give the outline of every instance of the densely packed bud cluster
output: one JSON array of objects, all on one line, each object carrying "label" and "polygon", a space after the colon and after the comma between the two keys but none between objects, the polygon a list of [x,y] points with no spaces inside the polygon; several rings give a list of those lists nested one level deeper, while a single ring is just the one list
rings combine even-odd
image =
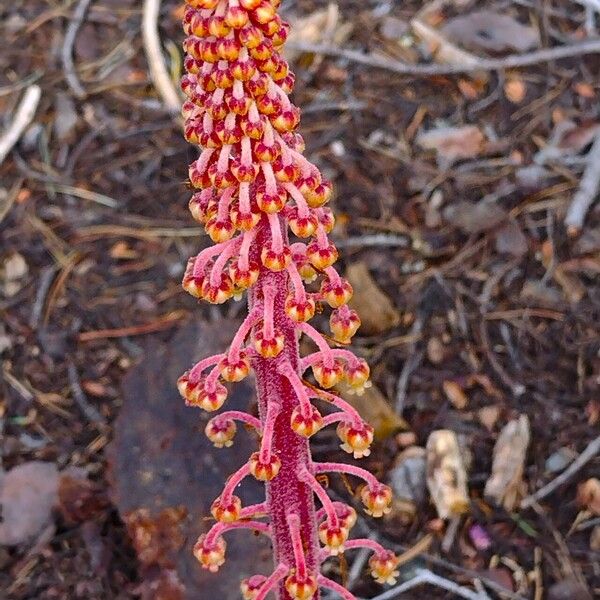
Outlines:
[{"label": "densely packed bud cluster", "polygon": [[[213,503],[211,513],[217,522],[196,544],[194,553],[203,567],[216,572],[225,560],[226,544],[223,534],[242,527],[266,534],[272,538],[275,560],[274,573],[244,579],[241,592],[245,599],[261,600],[274,590],[280,600],[306,600],[319,598],[319,587],[332,588],[348,600],[354,597],[337,583],[319,574],[319,564],[331,555],[362,546],[374,550],[369,564],[373,577],[380,582],[394,582],[396,557],[371,540],[348,540],[357,515],[352,507],[332,501],[317,478],[322,473],[340,472],[360,478],[364,483],[359,495],[367,513],[377,518],[388,512],[392,494],[367,471],[343,463],[313,463],[307,439],[324,427],[336,424],[342,449],[358,458],[369,455],[374,431],[347,402],[327,390],[344,383],[359,394],[368,384],[369,367],[345,348],[361,324],[357,314],[347,306],[353,289],[332,267],[339,254],[328,237],[335,220],[327,204],[333,188],[303,155],[304,142],[296,131],[301,114],[289,99],[295,79],[280,51],[290,28],[277,14],[279,0],[188,0],[184,21],[186,59],[182,88],[187,98],[183,107],[186,140],[201,147],[200,156],[189,167],[189,180],[196,191],[188,204],[193,217],[202,224],[215,244],[189,260],[182,287],[195,297],[216,304],[248,294],[249,311],[226,353],[202,360],[181,377],[177,387],[187,403],[210,412],[220,410],[228,396],[226,384],[241,381],[253,370],[256,377],[260,419],[240,411],[225,411],[209,420],[204,432],[217,448],[232,446],[238,421],[254,428],[261,437],[259,449],[228,480],[221,495]],[[266,502],[245,508],[233,491],[248,475],[266,483]],[[315,314],[330,310],[328,339],[308,323]],[[301,359],[298,348],[300,334],[312,340],[317,350]],[[319,401],[328,414],[323,414],[312,401]],[[318,386],[306,381],[309,370]],[[315,497],[323,507],[316,512]]]}]

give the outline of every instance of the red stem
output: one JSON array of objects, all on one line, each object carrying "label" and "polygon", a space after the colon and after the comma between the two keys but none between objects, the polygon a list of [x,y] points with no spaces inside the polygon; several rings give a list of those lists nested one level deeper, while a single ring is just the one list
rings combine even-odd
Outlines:
[{"label": "red stem", "polygon": [[[316,574],[318,567],[318,541],[315,508],[312,488],[298,479],[300,471],[312,462],[309,450],[308,440],[294,433],[290,426],[292,411],[299,405],[299,401],[289,380],[278,372],[278,365],[287,360],[297,370],[299,359],[299,349],[294,325],[286,316],[284,306],[288,285],[288,275],[286,271],[275,273],[263,268],[256,285],[249,292],[249,311],[262,302],[259,293],[267,285],[276,290],[273,312],[275,328],[285,336],[284,350],[278,357],[267,359],[257,356],[252,359],[252,366],[255,372],[260,417],[264,428],[268,404],[280,403],[281,409],[275,420],[273,431],[273,450],[282,462],[278,476],[266,484],[266,494],[271,522],[275,565],[281,564],[294,565],[295,561],[292,538],[287,520],[287,514],[295,514],[299,516],[307,570]],[[257,236],[252,259],[257,260],[259,249],[271,242],[267,227],[262,227]],[[278,600],[291,600],[282,580],[279,585]],[[318,591],[312,598],[316,600],[320,597]]]}]

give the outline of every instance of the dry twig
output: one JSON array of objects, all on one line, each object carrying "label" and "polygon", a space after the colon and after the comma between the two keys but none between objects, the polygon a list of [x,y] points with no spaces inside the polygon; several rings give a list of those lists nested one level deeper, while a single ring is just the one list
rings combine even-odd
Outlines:
[{"label": "dry twig", "polygon": [[84,20],[88,8],[92,0],[79,0],[71,19],[64,37],[63,45],[61,51],[61,57],[66,81],[69,87],[78,99],[86,98],[87,94],[80,82],[76,73],[73,58],[73,48],[77,34]]},{"label": "dry twig", "polygon": [[459,585],[449,580],[435,574],[427,569],[417,569],[414,577],[400,585],[393,588],[382,594],[377,596],[372,600],[391,600],[396,598],[405,592],[413,588],[423,584],[429,584],[446,590],[454,594],[458,597],[470,600],[489,600],[489,596],[483,592],[475,592],[465,587]]},{"label": "dry twig", "polygon": [[565,223],[570,234],[576,234],[581,231],[586,215],[588,211],[600,192],[600,133],[598,133],[592,146],[587,155],[586,160],[587,164],[578,189],[570,205],[565,219]]},{"label": "dry twig", "polygon": [[479,58],[474,62],[467,64],[422,64],[412,65],[388,58],[363,53],[358,51],[325,45],[316,45],[299,42],[290,42],[288,45],[301,52],[320,54],[347,59],[358,64],[386,70],[403,75],[422,76],[431,76],[467,73],[482,71],[498,71],[509,69],[519,68],[566,58],[600,53],[600,39],[594,38],[583,42],[539,50],[528,53],[512,54],[502,58],[495,59]]},{"label": "dry twig", "polygon": [[6,131],[0,138],[0,165],[33,119],[41,97],[41,88],[37,85],[32,85],[26,91],[14,115],[14,119]]},{"label": "dry twig", "polygon": [[585,450],[575,459],[567,469],[546,485],[533,494],[523,499],[520,505],[521,509],[525,509],[530,507],[553,492],[575,474],[586,464],[600,452],[600,435],[589,443]]},{"label": "dry twig", "polygon": [[151,78],[153,83],[168,111],[173,114],[179,113],[181,105],[181,101],[178,93],[170,77],[164,62],[158,30],[158,20],[160,9],[161,0],[145,0],[143,11],[142,31],[144,46]]}]

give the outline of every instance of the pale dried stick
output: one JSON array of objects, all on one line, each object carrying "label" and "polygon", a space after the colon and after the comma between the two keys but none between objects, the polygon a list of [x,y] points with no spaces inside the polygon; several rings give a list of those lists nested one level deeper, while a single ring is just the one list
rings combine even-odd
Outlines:
[{"label": "pale dried stick", "polygon": [[520,505],[520,509],[525,509],[538,502],[553,492],[575,474],[586,464],[600,452],[600,435],[589,443],[585,450],[573,461],[569,467],[558,476],[533,494],[523,499]]},{"label": "pale dried stick", "polygon": [[417,569],[414,577],[400,585],[393,588],[384,593],[373,598],[372,600],[392,600],[398,597],[405,592],[413,588],[423,584],[429,584],[446,590],[454,594],[458,597],[470,600],[489,600],[489,596],[483,592],[475,592],[465,587],[459,585],[449,580],[435,574],[427,569]]},{"label": "pale dried stick", "polygon": [[165,106],[170,113],[175,114],[179,113],[181,105],[181,99],[170,77],[165,64],[162,52],[158,29],[158,21],[161,0],[145,0],[143,10],[142,31],[144,46],[148,64],[151,79]]},{"label": "pale dried stick", "polygon": [[565,224],[570,234],[575,235],[581,231],[587,213],[600,192],[600,133],[598,133],[592,146],[587,155],[586,160],[587,164],[580,183],[579,188],[570,205],[565,220]]},{"label": "pale dried stick", "polygon": [[2,163],[12,148],[17,142],[25,130],[32,121],[38,106],[41,96],[41,88],[37,85],[32,85],[26,91],[14,115],[13,121],[9,126],[5,133],[0,136],[0,164]]},{"label": "pale dried stick", "polygon": [[69,87],[78,99],[82,99],[86,97],[87,93],[82,86],[76,74],[73,58],[73,48],[77,34],[82,24],[91,0],[80,0],[73,14],[64,37],[63,45],[61,51],[61,57],[66,81]]},{"label": "pale dried stick", "polygon": [[593,38],[583,42],[534,51],[530,53],[511,54],[501,58],[493,59],[481,58],[468,64],[408,64],[397,60],[333,46],[321,45],[299,42],[290,42],[289,46],[296,50],[309,53],[321,54],[346,59],[356,63],[393,72],[401,75],[424,76],[447,75],[483,71],[499,71],[529,66],[561,59],[600,53],[600,38]]}]

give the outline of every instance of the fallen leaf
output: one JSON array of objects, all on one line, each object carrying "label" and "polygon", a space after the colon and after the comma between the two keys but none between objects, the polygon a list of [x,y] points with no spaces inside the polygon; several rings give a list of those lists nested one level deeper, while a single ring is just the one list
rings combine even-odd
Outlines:
[{"label": "fallen leaf", "polygon": [[58,499],[59,473],[55,463],[32,461],[21,464],[15,467],[8,472],[0,474],[0,503],[2,518],[0,525],[0,545],[14,546],[25,542],[35,537],[51,522],[52,510]]},{"label": "fallen leaf", "polygon": [[468,404],[468,398],[462,387],[456,381],[445,380],[442,385],[444,393],[452,405],[458,410],[464,410]]},{"label": "fallen leaf", "polygon": [[509,422],[501,431],[494,447],[493,456],[492,472],[486,483],[484,491],[485,497],[498,505],[502,505],[507,511],[513,511],[523,493],[523,476],[525,460],[530,438],[530,427],[527,415],[522,415],[517,419]]},{"label": "fallen leaf", "polygon": [[483,133],[477,126],[471,125],[457,127],[440,127],[426,131],[420,132],[417,136],[415,141],[420,147],[426,150],[435,150],[437,157],[438,163],[441,168],[447,168],[458,160],[477,157],[481,154],[485,146],[486,139]]},{"label": "fallen leaf", "polygon": [[377,386],[373,385],[365,388],[363,395],[351,394],[345,390],[339,390],[340,395],[356,409],[364,420],[368,422],[374,429],[374,435],[376,439],[381,440],[386,439],[400,430],[405,430],[409,428],[405,420],[394,411],[386,398]]},{"label": "fallen leaf", "polygon": [[600,516],[600,480],[596,478],[591,478],[579,485],[577,493],[577,501],[582,508],[591,512],[596,516]]},{"label": "fallen leaf", "polygon": [[29,269],[24,257],[17,252],[13,252],[4,258],[0,267],[0,284],[4,297],[13,297],[22,289],[25,284],[25,279],[28,273]]},{"label": "fallen leaf", "polygon": [[498,420],[501,412],[500,406],[496,405],[491,405],[480,408],[477,413],[478,419],[480,423],[486,427],[489,431],[493,431],[494,427]]},{"label": "fallen leaf", "polygon": [[386,331],[400,324],[400,314],[394,306],[388,296],[379,288],[370,274],[367,267],[364,263],[360,262],[349,266],[346,272],[346,276],[353,288],[354,294],[349,304],[358,314],[361,320],[361,327],[360,332],[365,335],[376,335]]},{"label": "fallen leaf", "polygon": [[540,41],[539,34],[537,30],[530,26],[522,24],[509,15],[488,10],[480,10],[452,18],[440,29],[447,39],[464,47],[471,50],[485,50],[495,52],[502,52],[511,51],[524,52],[538,46]]},{"label": "fallen leaf", "polygon": [[427,471],[426,475],[428,488],[439,517],[445,519],[456,517],[469,511],[469,502],[467,484],[467,475],[456,434],[450,430],[438,430],[432,432],[428,439],[426,449],[427,457]]},{"label": "fallen leaf", "polygon": [[515,76],[508,78],[504,86],[504,94],[509,101],[514,104],[520,104],[525,99],[527,92],[527,88],[525,83],[522,78]]}]

